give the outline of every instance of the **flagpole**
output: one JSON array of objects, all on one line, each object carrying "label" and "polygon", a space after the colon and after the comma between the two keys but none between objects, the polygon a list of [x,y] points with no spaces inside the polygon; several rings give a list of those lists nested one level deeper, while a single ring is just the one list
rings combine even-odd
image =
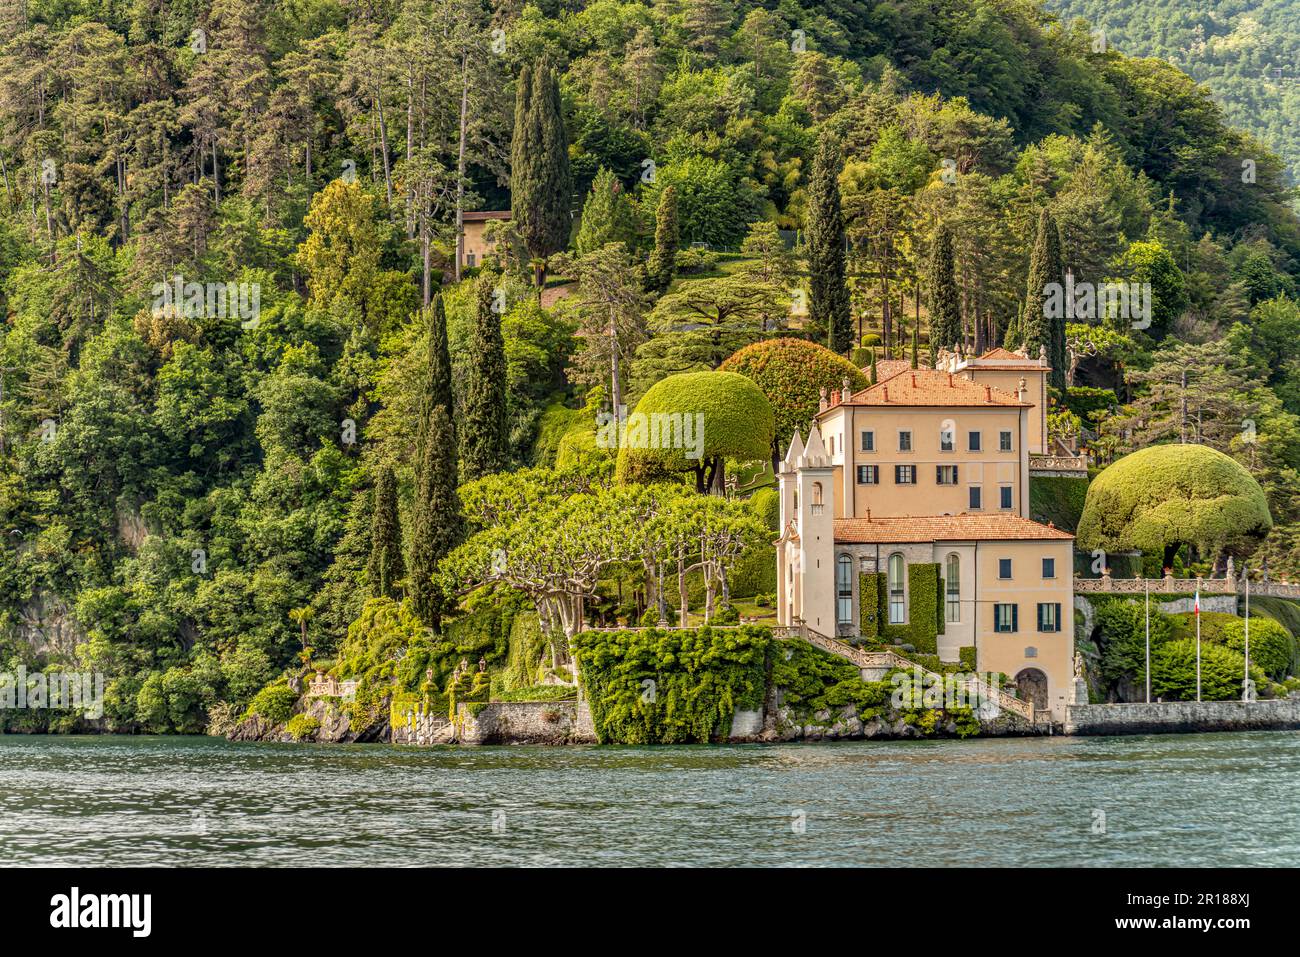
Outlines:
[{"label": "flagpole", "polygon": [[1199,584],[1196,591],[1195,600],[1196,636],[1196,701],[1201,702],[1201,618],[1199,596]]},{"label": "flagpole", "polygon": [[1243,685],[1243,701],[1248,701],[1250,684],[1249,669],[1249,616],[1250,612],[1249,599],[1250,595],[1249,588],[1249,576],[1248,569],[1243,569],[1245,581],[1245,621],[1244,625],[1245,671]]},{"label": "flagpole", "polygon": [[1144,578],[1145,594],[1145,653],[1146,661],[1145,665],[1146,683],[1146,703],[1149,704],[1151,699],[1150,649],[1150,626],[1149,579]]}]

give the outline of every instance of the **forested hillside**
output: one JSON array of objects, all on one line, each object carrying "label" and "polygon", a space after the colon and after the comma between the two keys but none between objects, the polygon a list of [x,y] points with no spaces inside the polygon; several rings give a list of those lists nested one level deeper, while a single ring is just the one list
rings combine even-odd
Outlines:
[{"label": "forested hillside", "polygon": [[[1300,231],[1278,157],[1228,124],[1206,91],[1169,64],[1093,50],[1087,27],[1065,29],[1031,0],[553,2],[258,0],[0,0],[0,415],[0,663],[81,667],[107,674],[111,727],[197,731],[219,704],[238,710],[293,663],[365,662],[408,687],[462,682],[461,658],[536,679],[538,664],[583,615],[608,622],[663,612],[664,575],[683,567],[681,603],[692,611],[771,591],[770,498],[742,506],[719,495],[729,474],[756,487],[771,448],[807,419],[817,388],[889,357],[926,362],[939,347],[1044,346],[1058,359],[1052,428],[1090,443],[1102,463],[1147,444],[1181,439],[1213,445],[1245,464],[1265,490],[1275,526],[1255,559],[1295,574],[1300,513]],[[602,409],[675,395],[655,385],[684,372],[712,419],[700,460],[666,470],[686,499],[661,500],[663,464],[615,460],[596,431]],[[1077,281],[1148,284],[1148,325],[1104,313],[1044,326],[1038,283],[1067,269]],[[551,647],[514,641],[531,579],[463,595],[457,586],[503,581],[524,558],[583,569],[583,581],[534,602]],[[460,270],[454,255],[461,212],[514,209],[513,220],[490,225],[498,254]],[[821,344],[776,372],[734,352],[775,335]],[[659,559],[627,544],[670,515]],[[726,530],[709,552],[690,521]]]},{"label": "forested hillside", "polygon": [[1210,89],[1233,125],[1255,135],[1280,154],[1290,168],[1293,182],[1300,171],[1300,133],[1295,118],[1300,107],[1300,7],[1289,0],[1248,0],[1232,3],[1209,3],[1186,0],[1115,2],[1108,0],[1048,0],[1047,7],[1065,18],[1082,17],[1105,34],[1106,43],[1131,56],[1158,57],[1174,64]]}]

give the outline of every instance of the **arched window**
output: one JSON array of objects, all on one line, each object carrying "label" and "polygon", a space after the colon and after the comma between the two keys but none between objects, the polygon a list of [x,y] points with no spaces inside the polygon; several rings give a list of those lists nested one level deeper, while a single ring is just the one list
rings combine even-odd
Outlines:
[{"label": "arched window", "polygon": [[960,622],[960,560],[958,554],[950,553],[947,557],[945,565],[946,616],[947,622]]},{"label": "arched window", "polygon": [[852,621],[852,597],[853,593],[852,584],[852,558],[848,555],[840,555],[837,560],[836,569],[837,621],[841,625],[850,625]]},{"label": "arched window", "polygon": [[823,504],[822,497],[823,492],[821,482],[814,482],[812,488],[812,505],[819,505]]},{"label": "arched window", "polygon": [[889,598],[889,620],[891,624],[903,624],[906,620],[904,577],[904,560],[902,554],[896,553],[889,557],[887,578]]}]

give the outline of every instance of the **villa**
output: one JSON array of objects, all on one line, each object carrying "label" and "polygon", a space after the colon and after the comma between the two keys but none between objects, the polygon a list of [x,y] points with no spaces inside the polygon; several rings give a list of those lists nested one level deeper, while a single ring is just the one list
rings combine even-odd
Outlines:
[{"label": "villa", "polygon": [[1048,457],[1068,471],[1087,467],[1048,448],[1045,402],[1049,369],[1046,360],[998,349],[973,358],[941,353],[935,369],[889,368],[876,384],[852,394],[847,386],[822,400],[805,442],[796,431],[779,472],[781,538],[777,541],[778,623],[845,639],[912,645],[914,651],[983,672],[1005,673],[1023,698],[1058,723],[1074,700],[1073,585],[1073,535],[1029,518],[1029,489],[1035,461]]}]

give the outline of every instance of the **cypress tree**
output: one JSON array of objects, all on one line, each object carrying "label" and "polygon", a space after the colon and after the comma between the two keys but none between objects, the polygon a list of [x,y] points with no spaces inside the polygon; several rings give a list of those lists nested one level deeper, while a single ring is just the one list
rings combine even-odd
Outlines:
[{"label": "cypress tree", "polygon": [[676,268],[676,256],[680,242],[678,219],[677,194],[674,186],[669,185],[662,190],[656,211],[656,226],[654,247],[647,263],[647,291],[660,295],[667,291],[674,277]]},{"label": "cypress tree", "polygon": [[1017,350],[1020,346],[1021,328],[1024,304],[1018,302],[1016,316],[1009,322],[1004,334],[1002,344],[1007,350]]},{"label": "cypress tree", "polygon": [[464,481],[471,481],[503,470],[507,463],[507,370],[500,316],[494,309],[494,289],[500,275],[488,270],[478,278],[476,288],[477,309],[469,352],[470,360],[465,395],[461,458]]},{"label": "cypress tree", "polygon": [[[1064,272],[1062,263],[1059,232],[1049,212],[1044,208],[1040,214],[1037,233],[1030,260],[1025,303],[1019,334],[1024,348],[1030,358],[1036,358],[1042,348],[1046,348],[1048,359],[1054,364],[1050,383],[1059,388],[1064,388],[1064,308],[1056,309],[1058,316],[1048,316],[1044,298],[1048,285],[1055,283],[1063,287]],[[1056,364],[1057,343],[1059,336],[1061,365]]]},{"label": "cypress tree", "polygon": [[448,351],[445,314],[441,296],[437,296],[426,314],[429,320],[428,345],[428,362],[416,442],[415,490],[412,515],[411,594],[415,613],[429,627],[440,631],[444,598],[432,578],[440,561],[460,542],[462,530],[458,484],[456,431],[452,415],[451,366]]},{"label": "cypress tree", "polygon": [[537,285],[543,285],[545,278],[545,258],[567,247],[571,225],[572,179],[568,155],[568,140],[563,120],[558,83],[548,63],[524,65],[517,82],[514,131],[511,156],[512,221],[534,258],[543,261],[536,274]]},{"label": "cypress tree", "polygon": [[919,366],[919,321],[913,327],[911,347],[911,368],[916,370]]},{"label": "cypress tree", "polygon": [[871,346],[870,356],[869,384],[874,385],[877,381],[877,376],[876,353],[875,348]]},{"label": "cypress tree", "polygon": [[372,516],[371,550],[367,570],[371,597],[396,597],[397,583],[405,574],[401,548],[401,532],[398,514],[396,480],[391,466],[386,462],[379,467],[375,483]]},{"label": "cypress tree", "polygon": [[807,242],[810,279],[809,313],[813,332],[825,336],[829,349],[844,355],[852,344],[853,332],[849,291],[846,281],[845,229],[838,182],[842,161],[838,143],[829,133],[823,133],[819,140],[808,184]]},{"label": "cypress tree", "polygon": [[932,351],[939,348],[954,349],[962,337],[958,290],[956,285],[952,235],[948,225],[941,224],[937,230],[930,257],[927,307],[930,315],[930,342]]}]

